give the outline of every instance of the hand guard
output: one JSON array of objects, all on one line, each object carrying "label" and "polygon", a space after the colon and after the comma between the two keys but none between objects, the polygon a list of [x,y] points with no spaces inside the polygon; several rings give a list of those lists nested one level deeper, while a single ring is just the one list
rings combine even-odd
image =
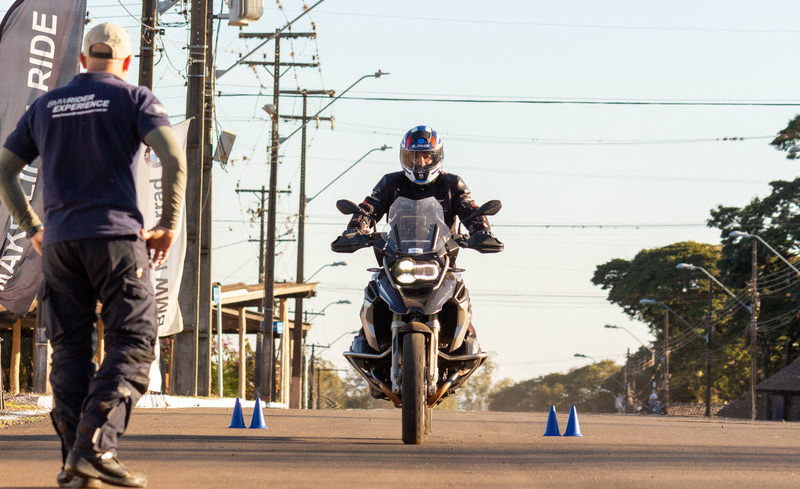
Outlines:
[{"label": "hand guard", "polygon": [[351,253],[370,244],[369,236],[358,229],[352,228],[348,228],[338,237],[331,244],[332,251],[336,252]]},{"label": "hand guard", "polygon": [[497,240],[489,230],[480,230],[471,235],[467,241],[468,247],[476,250],[482,253],[488,253],[499,252],[504,249],[503,243]]}]

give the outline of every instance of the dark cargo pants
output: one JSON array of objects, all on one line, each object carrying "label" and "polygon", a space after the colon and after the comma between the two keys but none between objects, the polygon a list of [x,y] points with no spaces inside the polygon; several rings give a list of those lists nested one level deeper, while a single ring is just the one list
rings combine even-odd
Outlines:
[{"label": "dark cargo pants", "polygon": [[[150,279],[149,259],[144,241],[135,235],[109,238],[84,239],[50,244],[43,249],[44,290],[42,300],[42,319],[53,347],[50,380],[53,391],[53,408],[51,415],[54,427],[61,438],[63,459],[72,448],[102,452],[116,448],[118,439],[125,431],[133,407],[148,387],[150,365],[155,358],[154,349],[157,332],[154,295]],[[96,305],[98,300],[103,304],[101,316],[105,326],[105,358],[96,373],[94,364]]]}]

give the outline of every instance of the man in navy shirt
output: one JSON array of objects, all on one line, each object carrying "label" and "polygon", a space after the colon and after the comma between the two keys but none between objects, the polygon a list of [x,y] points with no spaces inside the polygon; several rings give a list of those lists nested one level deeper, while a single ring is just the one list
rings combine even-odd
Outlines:
[{"label": "man in navy shirt", "polygon": [[[100,487],[100,481],[132,487],[145,487],[147,477],[123,466],[115,455],[118,438],[124,433],[134,405],[147,390],[157,331],[154,295],[150,279],[150,266],[164,263],[173,240],[185,188],[186,172],[185,156],[170,127],[166,111],[149,89],[124,82],[131,60],[130,42],[125,29],[107,22],[88,31],[79,61],[88,72],[77,75],[71,82],[40,97],[30,107],[0,150],[0,199],[43,257],[44,284],[39,310],[53,348],[50,380],[53,390],[52,422],[61,439],[64,468],[56,479],[61,487]],[[135,183],[136,155],[141,141],[152,147],[163,166],[163,211],[159,224],[145,232],[142,217],[137,207]],[[40,166],[45,214],[43,224],[29,205],[18,182],[19,172],[39,155],[43,159]],[[106,328],[106,358],[95,373],[93,336],[97,301],[102,302],[102,319]]]}]

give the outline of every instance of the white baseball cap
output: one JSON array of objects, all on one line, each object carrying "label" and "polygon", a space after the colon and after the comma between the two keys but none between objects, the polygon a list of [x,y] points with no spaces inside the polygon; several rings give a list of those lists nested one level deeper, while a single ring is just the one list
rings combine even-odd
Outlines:
[{"label": "white baseball cap", "polygon": [[[83,46],[83,52],[84,56],[88,57],[112,59],[123,59],[131,55],[130,41],[128,33],[122,26],[107,22],[96,26],[89,31],[85,36]],[[92,47],[97,44],[105,44],[111,48],[111,53],[92,51]]]}]

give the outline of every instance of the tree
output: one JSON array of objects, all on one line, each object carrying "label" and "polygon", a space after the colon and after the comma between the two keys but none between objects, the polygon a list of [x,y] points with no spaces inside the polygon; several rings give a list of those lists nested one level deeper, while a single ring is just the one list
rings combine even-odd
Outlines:
[{"label": "tree", "polygon": [[[743,231],[760,236],[786,258],[796,263],[800,236],[800,178],[792,181],[774,181],[770,183],[771,193],[764,198],[755,197],[744,207],[719,206],[711,211],[710,226],[720,229],[723,246],[719,269],[726,281],[738,287],[745,287],[750,279],[752,262],[751,249],[753,241],[749,239],[738,240],[729,236],[732,231]],[[798,301],[798,281],[795,274],[774,254],[759,243],[757,257],[759,278],[758,285],[761,305],[759,322],[763,324],[760,328],[759,338],[761,363],[765,378],[797,358],[800,338],[800,305]],[[789,131],[795,143],[799,121],[797,117],[785,131]],[[773,141],[773,145],[784,147]],[[797,157],[790,153],[790,159]]]},{"label": "tree", "polygon": [[787,151],[787,159],[792,160],[798,158],[798,151],[796,150],[792,151],[792,148],[797,146],[800,141],[800,114],[787,123],[787,127],[780,131],[774,140],[770,144],[780,151]]},{"label": "tree", "polygon": [[480,411],[488,409],[488,406],[490,397],[497,389],[493,379],[498,367],[491,356],[486,359],[481,367],[467,380],[465,385],[457,391],[456,396],[458,400],[458,407],[463,410],[475,410]]},{"label": "tree", "polygon": [[[226,396],[230,396],[238,393],[239,352],[233,348],[232,343],[223,335],[222,347],[223,365],[223,389]],[[245,342],[245,362],[246,366],[245,370],[246,374],[245,385],[245,398],[250,399],[254,398],[255,362],[255,356],[253,351],[250,347],[249,342]],[[217,349],[217,338],[215,334],[212,340],[212,346],[213,350],[211,370],[212,388],[212,393],[217,393],[217,375],[218,361],[216,353]]]},{"label": "tree", "polygon": [[552,405],[565,410],[574,405],[580,410],[586,412],[614,412],[614,396],[608,392],[620,392],[619,387],[609,389],[613,380],[613,375],[619,371],[619,367],[613,361],[605,360],[594,364],[573,369],[566,373],[554,373],[505,386],[500,388],[490,396],[489,409],[493,411],[547,411]]},{"label": "tree", "polygon": [[[592,282],[608,291],[608,300],[620,306],[627,315],[647,323],[656,338],[654,349],[659,357],[664,356],[664,309],[659,307],[643,307],[639,302],[643,297],[663,302],[698,329],[705,331],[707,322],[709,280],[704,274],[676,269],[678,263],[690,263],[704,268],[718,278],[721,274],[718,266],[722,258],[722,246],[690,242],[675,243],[661,248],[642,250],[631,260],[615,259],[597,267]],[[712,366],[713,392],[720,400],[731,400],[742,393],[749,380],[747,363],[742,353],[748,347],[743,333],[746,329],[749,312],[734,302],[715,286],[712,298]],[[670,322],[670,346],[671,364],[670,389],[672,402],[700,402],[705,393],[705,342],[674,317]]]}]

